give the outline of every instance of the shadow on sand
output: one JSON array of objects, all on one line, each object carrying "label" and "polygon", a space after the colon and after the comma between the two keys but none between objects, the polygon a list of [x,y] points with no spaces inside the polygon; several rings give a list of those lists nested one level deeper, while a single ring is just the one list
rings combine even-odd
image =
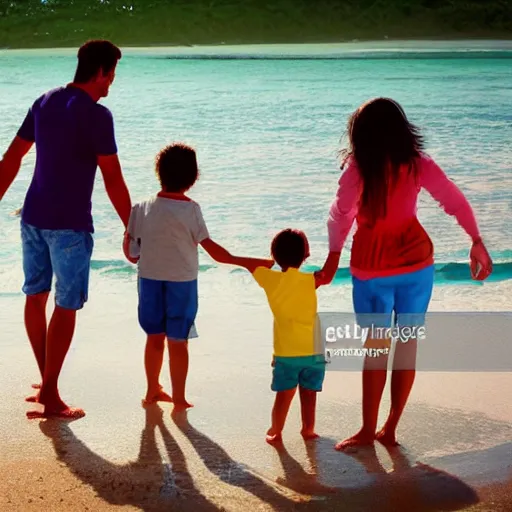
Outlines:
[{"label": "shadow on sand", "polygon": [[169,455],[174,468],[179,468],[182,489],[178,488],[172,477],[173,472],[163,460],[158,449],[156,439],[156,427],[164,428],[162,410],[158,407],[146,408],[146,422],[141,434],[141,440],[138,460],[124,465],[118,465],[104,459],[92,451],[76,437],[67,422],[49,420],[39,423],[43,433],[52,440],[58,459],[66,464],[74,475],[84,483],[91,486],[102,500],[111,505],[122,506],[130,505],[147,512],[162,510],[173,503],[173,510],[180,510],[180,498],[186,495],[188,503],[193,502],[197,510],[208,512],[220,510],[197,491],[193,480],[188,471],[186,460],[182,451],[176,443],[169,443],[168,448],[173,450]]},{"label": "shadow on sand", "polygon": [[[58,460],[66,464],[73,474],[84,483],[92,487],[100,498],[110,505],[122,506],[130,505],[147,512],[163,510],[191,510],[203,512],[221,511],[225,509],[210,502],[198,489],[191,474],[184,454],[166,426],[163,417],[163,411],[158,406],[146,407],[146,423],[141,435],[141,442],[138,459],[125,465],[118,465],[108,461],[92,451],[81,441],[75,435],[67,422],[48,420],[40,423],[40,428],[44,434],[52,440]],[[255,495],[272,509],[281,510],[295,509],[294,502],[257,477],[252,477],[246,489],[243,482],[241,487]],[[230,470],[239,466],[227,456],[215,460],[220,452],[225,453],[220,447],[208,439],[211,455],[207,465],[211,470],[211,464],[219,464],[219,470],[229,475],[229,479],[221,479],[233,486],[238,476]],[[156,429],[160,431],[171,464],[167,464],[160,455],[156,440]]]},{"label": "shadow on sand", "polygon": [[[393,469],[389,474],[384,468],[378,458],[375,447],[364,448],[352,453],[340,454],[339,471],[343,466],[343,458],[347,456],[352,457],[365,468],[367,472],[376,476],[374,484],[367,488],[348,488],[323,484],[318,474],[321,467],[319,452],[326,449],[331,451],[335,441],[324,438],[314,442],[306,442],[306,449],[312,472],[306,472],[300,463],[291,456],[283,444],[275,446],[285,477],[277,477],[276,483],[298,494],[322,498],[307,506],[312,510],[344,510],[351,511],[376,510],[380,512],[415,511],[450,511],[461,510],[479,502],[478,494],[470,487],[454,476],[421,463],[411,464],[402,448],[391,448],[387,450],[393,463]],[[225,481],[226,475],[221,469],[234,462],[225,451],[189,423],[185,412],[170,415],[178,427],[189,440],[209,470]],[[235,484],[231,478],[230,485],[237,485],[258,496],[256,482],[261,482],[252,470],[245,470],[238,465],[238,473]]]},{"label": "shadow on sand", "polygon": [[[347,456],[355,458],[375,479],[371,486],[364,488],[345,488],[341,485],[331,486],[322,483],[318,473],[322,471],[320,452],[326,449],[332,450],[332,440],[321,439],[316,442],[306,443],[307,454],[314,471],[310,474],[291,456],[283,445],[275,447],[285,476],[274,480],[234,461],[224,449],[190,424],[185,413],[170,415],[178,428],[188,439],[207,469],[202,486],[213,490],[218,503],[227,501],[228,510],[237,510],[250,504],[244,495],[250,494],[258,499],[250,501],[267,504],[263,509],[282,511],[337,510],[358,511],[377,510],[381,512],[411,511],[420,512],[460,510],[478,502],[478,497],[472,489],[454,476],[422,464],[411,465],[405,453],[399,448],[390,449],[389,454],[393,463],[393,471],[388,474],[381,464],[374,448],[364,448],[353,454],[339,454],[340,473]],[[146,409],[146,423],[141,435],[141,442],[138,459],[125,465],[114,464],[93,452],[75,436],[68,423],[48,420],[40,423],[41,431],[52,440],[58,460],[66,464],[72,473],[85,484],[91,486],[102,500],[111,505],[123,506],[130,505],[146,512],[165,510],[190,510],[204,512],[227,510],[221,505],[216,505],[201,493],[193,478],[184,453],[164,423],[162,408],[154,406]],[[157,428],[161,433],[170,464],[165,462],[159,452],[156,439]]]}]

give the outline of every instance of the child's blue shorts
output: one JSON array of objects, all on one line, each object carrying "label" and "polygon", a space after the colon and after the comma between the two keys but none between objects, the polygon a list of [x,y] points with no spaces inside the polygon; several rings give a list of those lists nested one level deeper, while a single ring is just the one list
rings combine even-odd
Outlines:
[{"label": "child's blue shorts", "polygon": [[198,309],[198,291],[197,280],[182,282],[159,281],[139,277],[138,284],[139,305],[138,310],[139,324],[147,335],[165,334],[167,338],[179,341],[183,341],[197,337],[194,324]]},{"label": "child's blue shorts", "polygon": [[391,327],[393,310],[399,325],[424,325],[425,317],[433,290],[435,267],[431,265],[423,269],[413,272],[393,276],[381,277],[365,280],[361,280],[353,276],[353,302],[357,323],[362,327],[369,327],[373,325],[381,327]]},{"label": "child's blue shorts", "polygon": [[323,383],[325,376],[325,370],[326,364],[324,355],[311,355],[313,356],[293,357],[280,357],[276,356],[274,359],[273,378],[271,386],[273,392],[285,391],[296,388],[298,385],[308,390],[322,392]]}]

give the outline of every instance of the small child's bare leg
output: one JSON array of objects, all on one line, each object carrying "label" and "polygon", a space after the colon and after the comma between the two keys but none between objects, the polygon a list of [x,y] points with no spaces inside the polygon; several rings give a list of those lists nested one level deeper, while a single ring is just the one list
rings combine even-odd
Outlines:
[{"label": "small child's bare leg", "polygon": [[269,444],[273,444],[282,441],[282,433],[290,406],[296,392],[296,388],[294,388],[289,390],[277,392],[272,413],[272,424],[269,430],[267,431],[266,440]]},{"label": "small child's bare leg", "polygon": [[316,406],[317,392],[304,388],[300,385],[299,390],[301,406],[302,426],[301,434],[305,440],[311,440],[319,437],[319,435],[315,433],[315,426]]},{"label": "small child's bare leg", "polygon": [[188,346],[188,341],[182,341],[170,339],[169,340],[170,370],[172,389],[173,400],[175,409],[185,409],[194,406],[185,400],[185,394],[186,380],[188,372],[189,361]]},{"label": "small child's bare leg", "polygon": [[159,379],[163,362],[165,347],[165,334],[159,334],[157,335],[148,335],[145,352],[145,368],[147,380],[147,392],[142,404],[147,405],[161,401],[164,402],[172,402],[172,398],[168,394],[163,391],[163,387],[159,384]]}]

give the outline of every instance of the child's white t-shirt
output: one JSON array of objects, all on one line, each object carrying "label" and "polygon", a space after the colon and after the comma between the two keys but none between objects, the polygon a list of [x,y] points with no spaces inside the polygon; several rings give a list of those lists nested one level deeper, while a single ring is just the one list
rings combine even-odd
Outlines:
[{"label": "child's white t-shirt", "polygon": [[134,256],[140,255],[138,266],[139,277],[156,280],[169,281],[191,281],[197,279],[199,267],[197,244],[210,237],[208,232],[199,204],[191,200],[182,200],[158,196],[149,200],[133,205],[128,226],[128,233],[135,242],[131,244],[130,253]]}]

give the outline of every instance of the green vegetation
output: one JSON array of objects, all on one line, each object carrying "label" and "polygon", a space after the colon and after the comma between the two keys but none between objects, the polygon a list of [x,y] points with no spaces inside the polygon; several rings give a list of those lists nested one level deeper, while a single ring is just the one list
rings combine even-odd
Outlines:
[{"label": "green vegetation", "polygon": [[512,0],[237,0],[45,0],[0,0],[0,47],[16,48],[77,46],[88,38],[107,38],[123,46],[177,45],[263,43],[335,42],[357,39],[376,40],[384,39],[483,38],[510,39],[512,34]]}]

